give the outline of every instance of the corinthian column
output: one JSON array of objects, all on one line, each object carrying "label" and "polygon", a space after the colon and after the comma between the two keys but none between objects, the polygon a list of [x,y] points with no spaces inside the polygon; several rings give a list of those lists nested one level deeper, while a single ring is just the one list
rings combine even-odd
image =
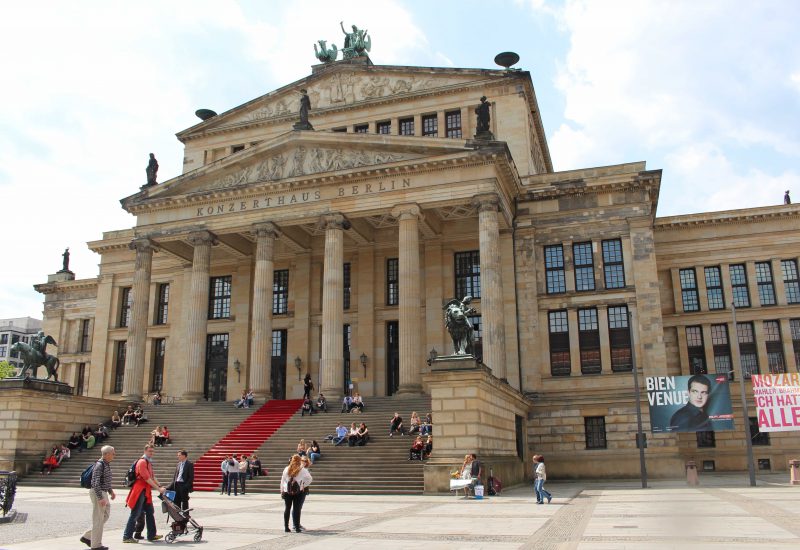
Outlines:
[{"label": "corinthian column", "polygon": [[324,392],[331,402],[342,395],[344,382],[343,371],[343,230],[347,222],[341,214],[330,214],[321,217],[319,224],[325,231],[325,251],[323,271],[322,336],[322,344],[320,364],[321,384],[320,391]]},{"label": "corinthian column", "polygon": [[129,245],[130,249],[136,251],[134,274],[132,291],[133,297],[127,341],[127,352],[123,384],[123,398],[130,401],[141,401],[143,392],[147,322],[149,307],[149,295],[153,249],[153,243],[147,238],[133,240]]},{"label": "corinthian column", "polygon": [[497,378],[506,379],[505,330],[503,315],[503,290],[502,286],[498,212],[499,208],[499,200],[495,194],[475,196],[473,203],[479,209],[479,230],[481,293],[481,311],[483,362],[489,367]]},{"label": "corinthian column", "polygon": [[421,214],[419,206],[415,204],[397,205],[390,214],[399,220],[399,381],[398,394],[422,393],[420,368],[421,358],[421,335],[422,325],[420,311],[420,260],[419,237],[419,221]]},{"label": "corinthian column", "polygon": [[256,246],[253,291],[253,326],[251,336],[250,378],[249,385],[257,399],[265,399],[269,396],[272,334],[272,292],[274,273],[273,253],[275,239],[280,235],[277,227],[271,223],[265,223],[254,226],[253,231],[256,237]]},{"label": "corinthian column", "polygon": [[186,351],[188,356],[187,383],[182,399],[189,401],[199,401],[203,396],[206,348],[206,340],[209,292],[209,276],[211,247],[214,242],[214,235],[207,231],[198,231],[190,234],[187,240],[194,248],[191,280],[190,287],[190,301],[188,309],[188,347]]}]

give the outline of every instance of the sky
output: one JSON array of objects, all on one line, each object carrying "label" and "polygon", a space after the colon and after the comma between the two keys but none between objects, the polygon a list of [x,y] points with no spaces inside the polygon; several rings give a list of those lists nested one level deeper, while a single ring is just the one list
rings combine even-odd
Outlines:
[{"label": "sky", "polygon": [[100,257],[88,250],[86,242],[101,239],[103,231],[131,228],[136,220],[120,208],[119,200],[136,192],[144,182],[148,155],[152,151],[160,163],[159,182],[180,175],[183,155],[175,133],[199,122],[193,113],[200,107],[222,112],[309,74],[314,63],[313,43],[320,39],[343,45],[339,22],[367,29],[372,37],[371,59],[375,64],[495,68],[494,55],[505,50],[520,54],[518,66],[532,74],[555,171],[643,160],[663,173],[658,216],[781,204],[785,189],[800,198],[800,42],[796,39],[800,2],[725,0],[510,0],[487,2],[468,0],[279,1],[189,0],[151,1],[83,0],[79,2],[41,1],[5,3],[0,21],[0,51],[4,52],[0,107],[0,204],[4,205],[6,257],[0,276],[0,317],[42,317],[43,297],[32,289],[61,267],[61,252],[70,246],[71,268],[79,279],[96,277]]}]

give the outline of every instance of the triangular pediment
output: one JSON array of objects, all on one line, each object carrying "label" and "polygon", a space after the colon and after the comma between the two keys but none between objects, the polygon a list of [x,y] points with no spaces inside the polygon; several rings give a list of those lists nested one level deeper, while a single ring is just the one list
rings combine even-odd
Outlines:
[{"label": "triangular pediment", "polygon": [[388,66],[333,64],[330,68],[290,84],[205,121],[178,134],[179,139],[187,139],[196,134],[204,134],[213,130],[241,126],[273,120],[280,120],[294,116],[299,112],[300,100],[300,89],[306,89],[311,102],[312,113],[333,109],[344,108],[372,102],[417,95],[477,84],[503,78],[504,71],[472,69],[424,68]]},{"label": "triangular pediment", "polygon": [[411,162],[467,154],[472,150],[461,140],[438,138],[414,138],[369,134],[348,134],[329,132],[293,131],[152,187],[144,189],[140,192],[123,200],[122,204],[126,209],[152,202],[189,197],[196,198],[204,195],[251,187],[266,186],[276,189],[292,187],[310,179],[319,180],[344,174],[356,175],[362,172],[391,167]]}]

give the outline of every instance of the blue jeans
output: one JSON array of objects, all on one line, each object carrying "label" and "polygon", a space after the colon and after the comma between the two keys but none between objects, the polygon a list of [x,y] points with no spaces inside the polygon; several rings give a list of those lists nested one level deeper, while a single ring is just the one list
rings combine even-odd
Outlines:
[{"label": "blue jeans", "polygon": [[310,452],[309,455],[309,460],[310,458],[312,464],[314,464],[321,456],[321,454],[320,453]]},{"label": "blue jeans", "polygon": [[542,502],[546,499],[551,499],[552,495],[542,487],[544,487],[545,480],[540,478],[536,478],[534,485],[534,489],[536,494],[537,502]]},{"label": "blue jeans", "polygon": [[227,493],[229,496],[231,492],[231,488],[233,488],[235,496],[238,496],[238,486],[239,474],[234,472],[229,472],[228,475]]},{"label": "blue jeans", "polygon": [[[152,539],[157,533],[154,515],[154,508],[152,504],[146,503],[146,495],[143,491],[131,512],[123,534],[123,539],[128,539],[132,538],[136,521],[140,514],[144,511],[147,531],[147,539]],[[149,485],[145,490],[150,491]]]},{"label": "blue jeans", "polygon": [[334,437],[333,442],[335,446],[338,446],[348,441],[348,436],[346,435],[342,437]]}]

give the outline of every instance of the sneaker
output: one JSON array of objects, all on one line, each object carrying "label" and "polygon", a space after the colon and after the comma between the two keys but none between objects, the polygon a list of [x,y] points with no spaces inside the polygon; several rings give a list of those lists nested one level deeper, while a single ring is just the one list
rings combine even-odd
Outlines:
[{"label": "sneaker", "polygon": [[552,496],[548,496],[547,499],[547,503],[550,504],[552,499]]},{"label": "sneaker", "polygon": [[158,534],[151,538],[146,539],[151,542],[161,540],[163,537],[163,535],[158,535]]},{"label": "sneaker", "polygon": [[136,539],[132,538],[123,538],[122,542],[125,543],[136,543],[140,542]]},{"label": "sneaker", "polygon": [[79,540],[86,545],[86,546],[91,547],[91,542],[88,538],[81,536]]},{"label": "sneaker", "polygon": [[290,533],[291,531],[291,530],[288,526],[287,524],[285,527],[285,532]]}]

